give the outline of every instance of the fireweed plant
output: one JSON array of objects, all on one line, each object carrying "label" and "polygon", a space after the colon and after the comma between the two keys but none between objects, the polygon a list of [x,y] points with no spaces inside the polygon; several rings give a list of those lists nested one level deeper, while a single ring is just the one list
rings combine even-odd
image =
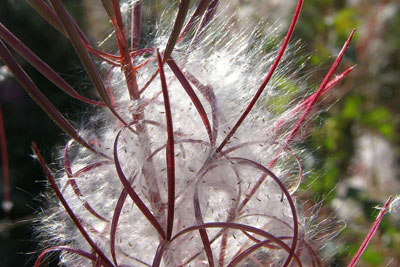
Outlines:
[{"label": "fireweed plant", "polygon": [[[274,97],[289,93],[281,89],[287,80],[296,81],[298,72],[288,46],[304,2],[299,0],[286,36],[276,49],[266,52],[261,50],[266,40],[261,40],[256,31],[248,37],[230,32],[228,26],[215,18],[218,0],[202,0],[190,11],[190,1],[181,0],[170,24],[161,18],[154,39],[146,48],[140,48],[142,1],[101,0],[103,7],[112,24],[118,53],[110,54],[92,46],[60,0],[26,0],[36,11],[71,42],[100,99],[89,99],[76,91],[7,29],[0,23],[0,56],[19,82],[39,105],[70,138],[62,153],[62,168],[54,174],[49,168],[34,142],[32,148],[59,202],[54,202],[41,218],[41,229],[49,247],[38,256],[35,266],[39,266],[46,254],[61,250],[60,262],[66,266],[234,266],[240,264],[247,266],[323,266],[318,253],[323,244],[320,236],[311,229],[312,222],[303,211],[295,193],[302,181],[303,172],[297,144],[304,140],[306,124],[316,111],[314,107],[320,98],[345,77],[354,67],[334,76],[353,35],[353,31],[317,90],[306,97],[291,93],[283,112],[277,112]],[[92,106],[93,115],[76,130],[31,80],[11,55],[6,43],[66,94]],[[354,266],[376,230],[383,215],[389,208],[390,198],[350,266]]]}]

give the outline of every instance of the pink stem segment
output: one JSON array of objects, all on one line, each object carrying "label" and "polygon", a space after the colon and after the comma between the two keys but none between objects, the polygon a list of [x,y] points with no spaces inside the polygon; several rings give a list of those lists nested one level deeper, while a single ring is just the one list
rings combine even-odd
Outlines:
[{"label": "pink stem segment", "polygon": [[356,266],[357,263],[367,247],[371,240],[375,234],[384,216],[387,211],[392,199],[392,197],[388,197],[390,198],[388,199],[379,213],[374,223],[366,237],[358,250],[348,265],[348,267],[352,267]]}]

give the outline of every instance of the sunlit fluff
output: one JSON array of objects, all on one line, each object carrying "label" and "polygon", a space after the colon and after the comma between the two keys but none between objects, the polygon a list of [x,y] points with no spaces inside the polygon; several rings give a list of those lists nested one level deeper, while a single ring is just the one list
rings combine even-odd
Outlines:
[{"label": "sunlit fluff", "polygon": [[[282,44],[274,45],[276,33],[273,29],[270,36],[261,36],[256,30],[249,36],[242,36],[217,19],[210,20],[216,1],[202,1],[192,15],[199,13],[198,18],[177,26],[187,10],[186,1],[180,1],[179,10],[173,23],[160,20],[154,40],[144,49],[137,49],[138,42],[132,37],[132,52],[127,51],[127,38],[122,23],[129,15],[120,16],[118,1],[112,1],[113,9],[105,4],[107,12],[113,22],[120,56],[113,56],[102,53],[85,43],[85,49],[101,59],[99,70],[105,75],[99,81],[79,46],[86,42],[64,11],[60,0],[50,0],[52,5],[104,102],[105,107],[97,107],[89,118],[77,132],[46,104],[48,114],[73,138],[62,152],[62,167],[56,183],[36,145],[32,146],[61,204],[52,207],[50,216],[43,215],[42,231],[48,233],[49,243],[58,245],[46,250],[38,257],[37,266],[47,252],[62,250],[61,263],[67,266],[184,266],[232,266],[240,263],[259,266],[272,265],[322,265],[317,253],[321,244],[313,240],[304,216],[298,213],[295,193],[302,179],[301,159],[293,144],[304,139],[303,129],[317,100],[347,74],[352,68],[331,79],[351,39],[352,33],[318,90],[307,98],[303,96],[305,89],[298,77],[300,64],[292,58],[294,49],[287,47],[299,15],[303,1],[299,1],[288,32]],[[128,15],[133,7],[133,28],[139,24],[140,0],[123,7]],[[39,104],[43,97],[34,94],[36,89],[25,86]],[[201,17],[199,26],[195,32],[193,25]],[[266,44],[273,48],[265,51]],[[201,9],[202,4],[209,8]],[[180,36],[174,35],[175,29]]]}]

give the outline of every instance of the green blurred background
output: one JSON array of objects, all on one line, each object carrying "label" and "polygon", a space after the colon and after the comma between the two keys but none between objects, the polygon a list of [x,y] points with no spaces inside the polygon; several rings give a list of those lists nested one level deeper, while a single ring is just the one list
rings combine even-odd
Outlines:
[{"label": "green blurred background", "polygon": [[[326,243],[324,252],[331,260],[324,264],[332,266],[346,266],[369,230],[378,212],[374,207],[382,204],[391,195],[400,194],[399,161],[400,92],[398,87],[400,83],[400,2],[392,0],[306,0],[294,36],[303,42],[302,53],[310,57],[303,72],[309,77],[308,81],[314,89],[321,80],[352,29],[357,27],[357,33],[342,63],[339,71],[357,63],[357,68],[323,100],[320,115],[315,122],[315,128],[303,144],[311,154],[307,159],[312,161],[312,171],[299,194],[300,198],[308,201],[307,205],[321,204],[320,215],[346,221],[347,226],[336,239]],[[0,104],[3,111],[9,152],[11,184],[11,196],[14,206],[9,216],[1,212],[0,227],[0,266],[32,266],[39,250],[32,224],[42,206],[39,194],[45,190],[44,177],[38,165],[31,157],[30,143],[35,140],[49,162],[56,157],[54,147],[64,145],[65,136],[20,87],[17,82],[0,74]],[[59,73],[80,92],[91,91],[91,86],[67,40],[49,26],[23,1],[2,0],[0,4],[0,21]],[[379,230],[361,260],[358,266],[400,266],[400,212],[386,216]],[[243,1],[236,0],[220,12],[230,12],[238,8],[234,16],[238,19],[248,18],[256,24],[261,18],[287,26],[296,1],[253,0]],[[65,2],[71,12],[93,41],[99,41],[111,32],[109,26],[105,26],[103,15],[98,6],[100,1],[90,0],[70,0]],[[21,65],[59,110],[73,121],[78,121],[85,106],[63,94],[21,59]],[[148,1],[152,11],[145,14],[145,21],[151,25],[156,19],[149,14],[160,14],[166,2],[158,1]]]}]

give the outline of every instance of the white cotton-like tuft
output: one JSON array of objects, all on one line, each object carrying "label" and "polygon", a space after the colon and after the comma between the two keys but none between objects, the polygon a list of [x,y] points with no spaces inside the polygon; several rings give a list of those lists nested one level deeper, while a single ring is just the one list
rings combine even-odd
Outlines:
[{"label": "white cotton-like tuft", "polygon": [[[247,36],[233,30],[216,18],[201,33],[201,38],[194,44],[189,37],[177,44],[171,56],[190,84],[202,105],[211,127],[211,139],[204,122],[204,118],[168,64],[164,65],[174,132],[175,201],[172,237],[190,227],[206,223],[227,223],[250,226],[264,231],[280,240],[281,244],[274,239],[242,261],[243,266],[277,266],[284,263],[289,251],[281,246],[291,247],[296,228],[299,244],[295,252],[299,260],[312,264],[318,262],[316,251],[318,247],[309,235],[302,214],[295,214],[297,201],[293,195],[302,179],[301,163],[297,156],[301,153],[287,143],[287,138],[302,114],[294,109],[304,99],[305,81],[299,79],[299,60],[295,54],[296,48],[290,47],[257,103],[221,152],[216,150],[248,105],[271,67],[278,52],[280,43],[276,43],[277,29],[271,29],[267,35],[256,30]],[[165,105],[159,74],[136,100],[129,95],[124,69],[102,62],[101,67],[105,82],[112,93],[115,110],[124,121],[129,123],[131,128],[125,127],[107,108],[97,108],[88,122],[84,122],[79,134],[109,159],[90,152],[75,142],[69,142],[63,164],[69,159],[72,175],[62,172],[58,177],[58,184],[66,201],[93,241],[111,261],[114,248],[118,266],[151,266],[157,254],[162,238],[156,228],[124,189],[119,167],[134,191],[163,229],[167,233],[169,191],[167,157],[168,136]],[[219,226],[206,229],[215,263],[226,265],[238,255],[265,237],[240,229],[230,229]],[[181,235],[167,244],[161,262],[161,266],[209,266],[200,231],[194,230]],[[91,253],[92,249],[59,204],[51,215],[43,218],[43,226],[49,233],[52,244],[57,242]],[[137,70],[137,86],[143,89],[159,67],[154,52],[135,57],[135,65],[145,64]],[[171,21],[159,21],[154,40],[148,45],[163,50],[167,42]],[[65,251],[60,262],[66,266],[92,266],[92,261]],[[125,21],[134,3],[126,2],[121,7]],[[118,220],[114,238],[111,225],[117,213]],[[250,191],[261,181],[255,193]],[[272,177],[269,171],[276,175],[276,179]]]}]

